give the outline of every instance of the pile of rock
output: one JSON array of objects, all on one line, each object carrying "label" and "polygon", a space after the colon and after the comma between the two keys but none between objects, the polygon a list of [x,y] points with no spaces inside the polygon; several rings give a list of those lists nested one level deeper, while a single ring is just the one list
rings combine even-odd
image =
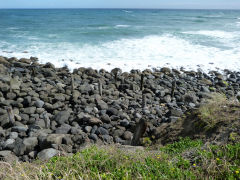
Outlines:
[{"label": "pile of rock", "polygon": [[113,143],[130,144],[136,124],[139,120],[144,119],[150,123],[146,133],[150,134],[155,131],[161,123],[173,122],[183,115],[186,110],[197,107],[202,99],[208,97],[210,92],[220,92],[230,96],[237,96],[239,91],[240,75],[238,72],[227,71],[223,74],[216,72],[207,73],[180,70],[165,68],[145,71],[133,70],[128,73],[116,68],[109,72],[102,69],[98,71],[90,68],[82,68],[76,69],[71,73],[67,67],[59,68],[55,68],[53,64],[49,63],[45,64],[39,64],[37,58],[21,59],[0,57],[0,157],[7,159],[18,159],[24,161],[30,161],[36,158],[45,160],[61,152],[70,153],[74,153],[87,143],[104,143],[108,144]]}]

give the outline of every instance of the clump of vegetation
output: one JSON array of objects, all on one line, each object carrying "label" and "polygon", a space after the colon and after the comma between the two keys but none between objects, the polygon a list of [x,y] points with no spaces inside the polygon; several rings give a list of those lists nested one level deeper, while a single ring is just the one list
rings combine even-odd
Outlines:
[{"label": "clump of vegetation", "polygon": [[218,146],[214,145],[204,146],[200,140],[192,140],[188,138],[184,138],[177,142],[165,146],[153,151],[148,150],[142,151],[129,152],[124,150],[120,150],[114,146],[110,147],[102,147],[92,146],[72,156],[66,157],[55,157],[47,162],[41,162],[37,161],[33,163],[17,163],[12,165],[1,163],[1,168],[0,173],[3,179],[99,179],[103,180],[112,179],[193,179],[240,179],[240,143]]},{"label": "clump of vegetation", "polygon": [[232,121],[239,119],[239,113],[240,107],[239,103],[233,100],[231,100],[227,99],[225,95],[217,93],[213,93],[215,94],[212,94],[212,98],[207,101],[206,104],[202,105],[198,110],[198,116],[200,120],[198,125],[204,127],[205,130],[210,130],[215,128],[219,125],[221,125],[224,123],[229,123]]}]

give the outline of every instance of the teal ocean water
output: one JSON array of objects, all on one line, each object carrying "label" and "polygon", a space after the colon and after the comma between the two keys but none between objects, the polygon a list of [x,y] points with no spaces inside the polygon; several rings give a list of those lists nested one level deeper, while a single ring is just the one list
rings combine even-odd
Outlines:
[{"label": "teal ocean water", "polygon": [[164,66],[179,67],[183,66],[191,69],[201,68],[205,70],[219,68],[240,69],[240,11],[234,10],[156,10],[110,9],[106,10],[102,9],[41,9],[25,10],[0,10],[0,55],[8,57],[28,57],[33,56],[38,57],[41,62],[51,62],[58,66],[68,65],[71,69],[78,67],[91,67],[99,69],[104,68],[109,70],[115,67],[119,67],[127,71],[133,69],[142,69],[154,67],[156,68]]}]

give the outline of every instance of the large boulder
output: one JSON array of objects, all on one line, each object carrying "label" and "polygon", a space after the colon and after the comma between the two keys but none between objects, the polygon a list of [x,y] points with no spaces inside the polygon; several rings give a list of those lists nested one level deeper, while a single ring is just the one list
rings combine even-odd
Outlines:
[{"label": "large boulder", "polygon": [[18,157],[12,152],[7,150],[8,151],[0,151],[0,161],[3,160],[3,161],[10,162],[10,163],[18,161]]},{"label": "large boulder", "polygon": [[47,148],[49,149],[45,149],[38,153],[37,155],[38,159],[44,161],[48,160],[53,157],[58,155],[59,153],[59,151],[55,149],[51,148]]},{"label": "large boulder", "polygon": [[2,115],[0,115],[0,125],[1,127],[5,127],[9,125],[10,121],[9,120],[8,114],[6,113]]},{"label": "large boulder", "polygon": [[19,82],[19,78],[17,75],[16,77],[11,79],[10,82],[10,86],[12,90],[20,90],[21,82],[20,80]]},{"label": "large boulder", "polygon": [[28,137],[30,138],[25,138],[23,141],[23,143],[26,149],[26,152],[30,152],[34,150],[34,148],[38,145],[38,141],[37,137]]},{"label": "large boulder", "polygon": [[0,63],[0,73],[1,75],[6,74],[7,74],[7,69],[4,65]]},{"label": "large boulder", "polygon": [[40,141],[40,148],[43,149],[52,147],[52,144],[56,144],[58,145],[62,144],[62,142],[63,138],[67,135],[63,134],[50,134],[48,135],[42,139]]},{"label": "large boulder", "polygon": [[6,66],[10,65],[10,64],[5,58],[0,56],[0,64],[2,64]]}]

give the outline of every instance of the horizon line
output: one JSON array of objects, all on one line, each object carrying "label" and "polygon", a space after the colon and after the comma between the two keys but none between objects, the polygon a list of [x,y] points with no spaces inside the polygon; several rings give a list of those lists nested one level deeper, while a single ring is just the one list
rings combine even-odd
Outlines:
[{"label": "horizon line", "polygon": [[118,10],[123,10],[127,9],[132,10],[240,10],[240,8],[236,9],[231,8],[0,8],[0,10],[43,10],[47,9],[46,10],[50,9],[48,10],[60,9],[64,10],[73,9],[81,9],[85,10],[83,9],[89,10],[93,9],[98,10],[96,9],[101,10],[109,10],[107,9],[112,10],[110,9],[115,10],[113,9]]}]

